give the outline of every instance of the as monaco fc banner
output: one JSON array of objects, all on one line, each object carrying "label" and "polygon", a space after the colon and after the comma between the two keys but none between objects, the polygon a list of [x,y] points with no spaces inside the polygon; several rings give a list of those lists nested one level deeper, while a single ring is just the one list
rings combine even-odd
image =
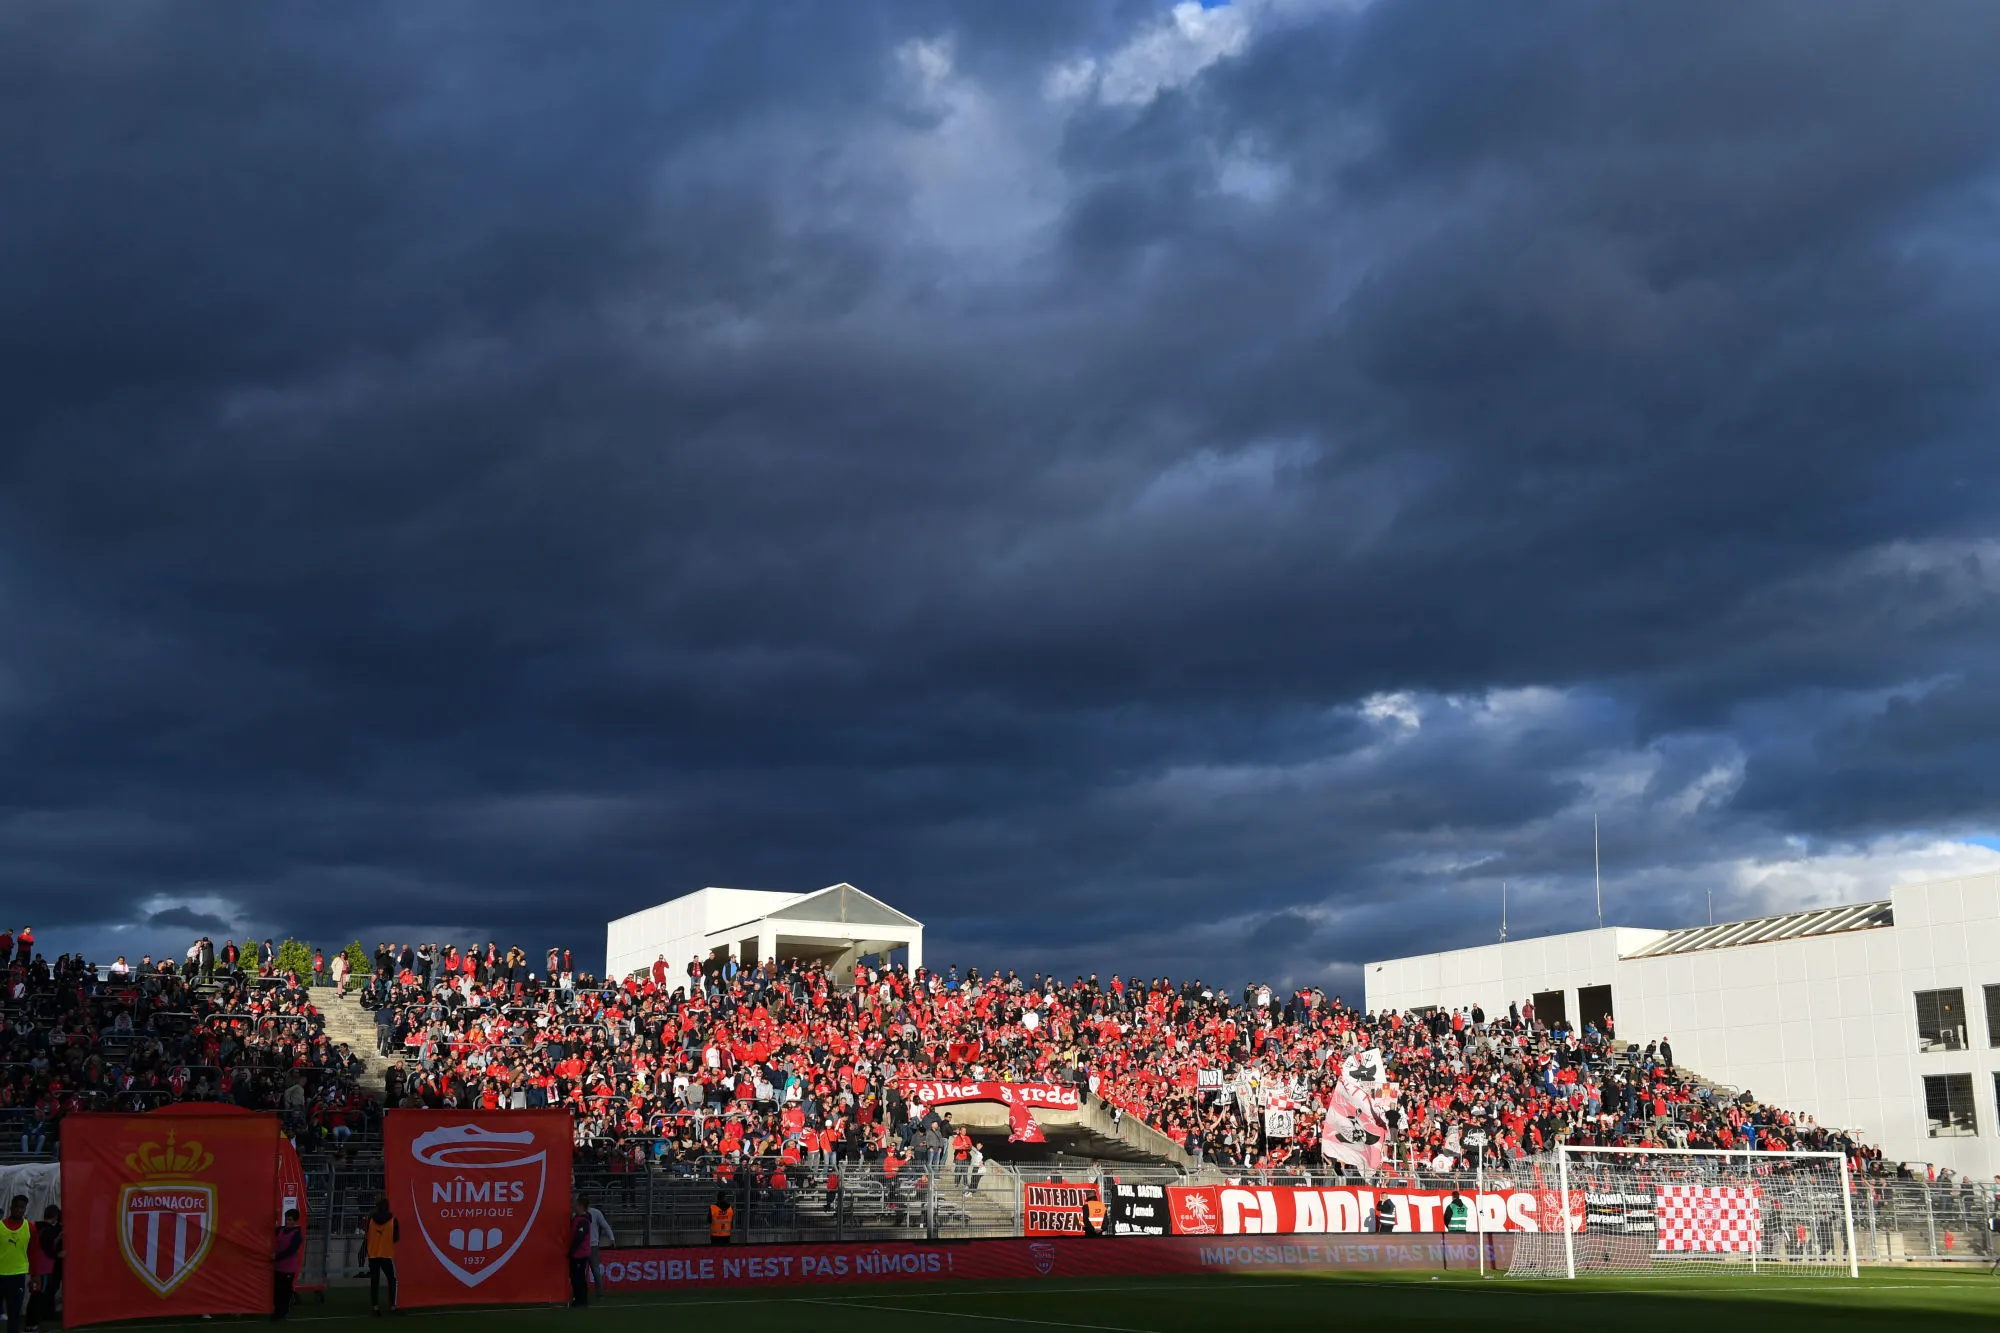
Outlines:
[{"label": "as monaco fc banner", "polygon": [[167,1120],[146,1114],[81,1114],[66,1116],[62,1124],[61,1165],[67,1263],[65,1325],[192,1315],[266,1313],[271,1308],[278,1131],[276,1118],[262,1115],[183,1115]]},{"label": "as monaco fc banner", "polygon": [[397,1253],[400,1307],[561,1302],[568,1297],[567,1253],[571,1192],[572,1123],[565,1109],[509,1111],[390,1111],[384,1120],[385,1170],[390,1204],[402,1227]]}]

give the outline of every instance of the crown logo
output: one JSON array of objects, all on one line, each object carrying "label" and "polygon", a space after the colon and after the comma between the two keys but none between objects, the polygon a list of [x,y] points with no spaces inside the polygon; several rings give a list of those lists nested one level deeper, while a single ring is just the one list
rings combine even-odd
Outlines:
[{"label": "crown logo", "polygon": [[174,1134],[170,1131],[164,1147],[155,1141],[144,1142],[124,1160],[135,1173],[152,1178],[175,1178],[192,1176],[210,1166],[215,1158],[197,1141],[191,1141],[176,1148]]}]

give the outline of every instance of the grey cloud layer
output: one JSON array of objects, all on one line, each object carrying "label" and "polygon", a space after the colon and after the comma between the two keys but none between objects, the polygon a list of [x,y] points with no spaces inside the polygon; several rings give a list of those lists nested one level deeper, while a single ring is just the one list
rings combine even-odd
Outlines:
[{"label": "grey cloud layer", "polygon": [[[1684,5],[1671,11],[1265,4],[1217,60],[1150,6],[684,8],[483,6],[226,16],[170,6],[16,8],[0,43],[0,167],[30,187],[0,219],[0,614],[0,869],[54,934],[130,921],[168,934],[229,904],[243,924],[327,935],[440,929],[593,947],[604,916],[710,881],[800,888],[848,878],[916,911],[960,960],[1336,978],[1368,956],[1480,936],[1493,883],[1519,882],[1525,923],[1574,924],[1593,808],[1652,920],[1688,920],[1717,866],[1995,824],[1995,402],[1988,349],[2000,343],[2000,13],[1981,5]],[[1131,71],[1161,51],[1158,95],[1133,99]]]}]

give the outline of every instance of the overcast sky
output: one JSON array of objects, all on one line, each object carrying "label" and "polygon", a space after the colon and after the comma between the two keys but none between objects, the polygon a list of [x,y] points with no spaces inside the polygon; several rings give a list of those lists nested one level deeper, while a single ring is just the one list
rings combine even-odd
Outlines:
[{"label": "overcast sky", "polygon": [[1898,883],[2000,867],[2000,9],[1989,0],[1607,3],[938,3],[209,5],[53,0],[0,7],[0,896],[54,951],[179,949],[191,934],[566,942],[595,965],[606,919],[706,884],[800,890],[848,880],[926,921],[930,962],[1320,983],[1355,994],[1363,960],[1492,940],[1506,881],[1515,935],[1592,925],[1592,820],[1600,821],[1606,921],[1660,926],[1872,896]]}]

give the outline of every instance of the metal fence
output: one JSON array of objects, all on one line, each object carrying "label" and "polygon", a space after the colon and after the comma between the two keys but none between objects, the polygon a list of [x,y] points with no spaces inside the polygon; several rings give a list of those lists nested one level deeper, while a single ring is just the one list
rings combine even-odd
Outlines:
[{"label": "metal fence", "polygon": [[[1355,1176],[1305,1169],[1258,1172],[1206,1167],[1188,1173],[1170,1165],[986,1163],[975,1179],[947,1160],[928,1170],[919,1159],[888,1175],[879,1163],[854,1162],[789,1168],[784,1189],[756,1184],[749,1169],[719,1180],[708,1163],[614,1169],[578,1162],[574,1185],[610,1221],[619,1247],[706,1244],[709,1206],[725,1190],[736,1213],[736,1239],[746,1244],[1002,1237],[1022,1234],[1022,1185],[1056,1180],[1083,1184],[1109,1174],[1128,1184],[1355,1185]],[[1853,1183],[1853,1219],[1860,1262],[1871,1264],[1926,1262],[1994,1262],[1993,1197],[1989,1191],[1912,1179],[1860,1178]],[[304,1154],[308,1221],[303,1288],[352,1279],[365,1267],[361,1251],[363,1223],[385,1183],[379,1143],[355,1144],[347,1151]],[[1474,1187],[1471,1173],[1419,1173],[1394,1180],[1427,1188]],[[0,1161],[50,1159],[0,1151]]]},{"label": "metal fence", "polygon": [[[987,1163],[977,1180],[947,1164],[931,1172],[914,1163],[890,1175],[877,1163],[846,1162],[831,1171],[794,1168],[784,1189],[755,1184],[747,1170],[724,1180],[700,1170],[637,1169],[617,1170],[579,1163],[574,1173],[574,1187],[607,1218],[619,1247],[707,1244],[710,1206],[724,1192],[735,1211],[735,1239],[744,1244],[1001,1237],[1020,1234],[1021,1177],[1005,1165]],[[363,1153],[306,1160],[307,1258],[300,1285],[307,1288],[354,1277],[365,1268],[361,1250],[363,1225],[385,1183],[380,1155]]]}]

